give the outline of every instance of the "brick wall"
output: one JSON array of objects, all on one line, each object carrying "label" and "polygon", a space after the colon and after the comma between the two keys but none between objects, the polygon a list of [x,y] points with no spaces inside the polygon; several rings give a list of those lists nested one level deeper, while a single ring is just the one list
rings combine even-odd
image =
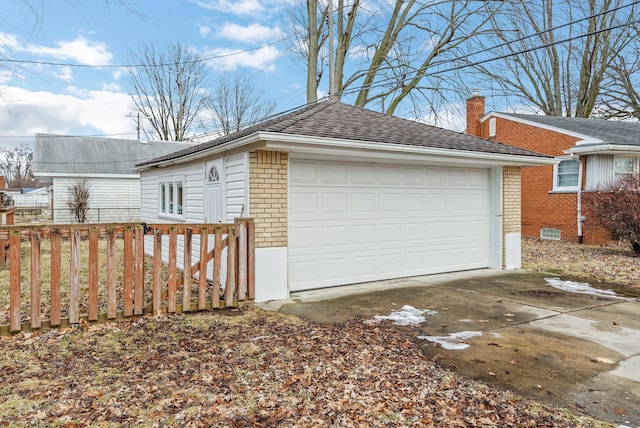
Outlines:
[{"label": "brick wall", "polygon": [[256,236],[256,247],[262,248],[267,247],[287,247],[288,201],[288,153],[273,151],[256,151],[250,153],[249,162],[249,184],[250,216],[255,220]]},{"label": "brick wall", "polygon": [[511,233],[521,233],[521,167],[505,166],[502,170],[503,179],[502,194],[503,205],[502,210],[502,266],[505,267],[505,251],[506,247],[505,236]]}]

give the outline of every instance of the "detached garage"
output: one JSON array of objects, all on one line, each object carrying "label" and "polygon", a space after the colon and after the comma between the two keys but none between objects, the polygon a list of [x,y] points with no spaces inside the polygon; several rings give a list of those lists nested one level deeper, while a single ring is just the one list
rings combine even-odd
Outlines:
[{"label": "detached garage", "polygon": [[[549,157],[530,151],[336,102],[324,102],[311,105],[242,131],[140,164],[143,220],[150,222],[229,222],[241,216],[254,218],[256,226],[256,301],[288,298],[289,292],[378,280],[482,268],[511,268],[520,266],[520,167],[552,163]],[[180,206],[180,212],[166,212],[166,206]],[[167,183],[181,191],[167,193]],[[165,201],[168,194],[181,200]]]}]

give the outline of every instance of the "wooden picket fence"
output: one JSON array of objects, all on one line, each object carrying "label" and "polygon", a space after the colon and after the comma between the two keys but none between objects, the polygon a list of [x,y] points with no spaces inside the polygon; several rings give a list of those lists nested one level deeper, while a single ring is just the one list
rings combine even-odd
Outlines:
[{"label": "wooden picket fence", "polygon": [[[252,219],[238,219],[232,224],[79,224],[0,227],[0,244],[7,254],[0,254],[9,271],[8,325],[0,325],[0,333],[12,333],[27,330],[76,324],[82,319],[92,322],[123,318],[150,313],[175,313],[237,306],[239,302],[252,300],[255,296],[255,263],[254,224]],[[42,263],[45,257],[50,270],[43,302]],[[29,252],[30,267],[26,281],[21,267],[22,252]],[[152,242],[152,263],[145,263],[145,235],[147,243]],[[226,284],[221,279],[223,252],[226,253]],[[68,272],[63,267],[63,252],[67,260],[63,246],[68,249]],[[178,248],[182,248],[183,268],[178,268]],[[194,237],[199,237],[199,252],[194,254]],[[81,266],[81,253],[89,256],[86,265]],[[206,272],[212,265],[213,278],[208,280]],[[47,251],[43,251],[44,241],[49,241]],[[101,251],[98,243],[106,241]],[[0,292],[7,293],[6,283]],[[98,259],[106,260],[106,267]],[[167,252],[163,259],[163,250]]]}]

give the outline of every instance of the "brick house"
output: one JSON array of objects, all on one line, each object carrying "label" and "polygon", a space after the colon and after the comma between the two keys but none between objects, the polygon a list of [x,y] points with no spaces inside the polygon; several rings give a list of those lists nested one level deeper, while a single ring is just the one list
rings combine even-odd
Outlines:
[{"label": "brick house", "polygon": [[329,101],[309,105],[233,134],[139,164],[141,179],[141,209],[143,222],[230,222],[241,216],[254,218],[256,227],[256,302],[286,298],[293,291],[444,272],[486,268],[520,268],[520,170],[522,166],[547,164],[551,158],[534,152],[336,102]]},{"label": "brick house", "polygon": [[485,98],[475,93],[467,101],[467,134],[473,135],[545,154],[555,158],[554,164],[522,168],[522,236],[546,239],[558,239],[595,245],[608,244],[611,240],[610,235],[584,217],[582,211],[582,194],[614,180],[620,175],[638,172],[640,167],[640,123],[496,112],[485,113]]}]

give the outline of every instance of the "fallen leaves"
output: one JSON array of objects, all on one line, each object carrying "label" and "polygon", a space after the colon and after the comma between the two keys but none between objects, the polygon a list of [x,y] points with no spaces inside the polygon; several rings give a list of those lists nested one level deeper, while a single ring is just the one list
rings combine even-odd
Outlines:
[{"label": "fallen leaves", "polygon": [[[42,333],[31,337],[29,346],[19,336],[0,342],[0,410],[0,425],[31,426],[150,426],[156,421],[163,421],[163,426],[259,426],[556,426],[575,426],[577,420],[560,410],[545,407],[466,379],[439,367],[421,354],[414,330],[389,323],[367,324],[357,320],[334,326],[308,324],[294,318],[271,313],[249,306],[234,314],[227,311],[179,316],[146,317],[103,327]],[[592,426],[589,421],[581,421],[582,426]]]}]

